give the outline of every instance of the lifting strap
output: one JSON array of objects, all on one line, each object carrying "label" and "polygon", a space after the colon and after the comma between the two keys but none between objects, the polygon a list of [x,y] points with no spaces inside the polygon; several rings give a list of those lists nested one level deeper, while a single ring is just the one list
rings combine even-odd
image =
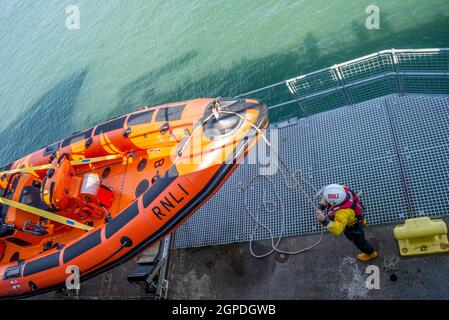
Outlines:
[{"label": "lifting strap", "polygon": [[78,222],[72,219],[53,213],[37,208],[18,202],[14,201],[1,197],[0,198],[0,203],[25,211],[50,220],[55,221],[62,224],[83,230],[90,231],[92,227]]},{"label": "lifting strap", "polygon": [[[83,159],[76,160],[72,160],[71,163],[72,166],[87,164],[105,161],[113,160],[124,157],[120,154],[112,154],[114,155],[109,155],[100,157]],[[9,170],[0,172],[0,175],[6,174],[10,174],[20,172],[30,172],[50,169],[52,166],[52,164],[48,164],[44,165],[31,167],[27,167]]]}]

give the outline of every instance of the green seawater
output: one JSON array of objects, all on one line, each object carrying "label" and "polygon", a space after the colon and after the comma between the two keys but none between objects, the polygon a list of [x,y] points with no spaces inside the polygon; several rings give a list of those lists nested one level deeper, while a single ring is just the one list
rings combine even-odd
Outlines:
[{"label": "green seawater", "polygon": [[[176,0],[97,0],[0,0],[0,116],[2,123],[0,138],[0,162],[4,164],[72,133],[146,105],[154,105],[199,97],[233,96],[295,76],[384,49],[449,47],[449,0],[376,0],[338,0],[333,1],[315,0],[242,1],[232,0],[198,1]],[[380,30],[368,30],[365,26],[366,15],[365,8],[373,3],[380,8]],[[80,30],[66,29],[67,14],[65,10],[68,5],[77,5],[80,13]],[[291,107],[270,113],[271,122],[295,115],[296,109]]]}]

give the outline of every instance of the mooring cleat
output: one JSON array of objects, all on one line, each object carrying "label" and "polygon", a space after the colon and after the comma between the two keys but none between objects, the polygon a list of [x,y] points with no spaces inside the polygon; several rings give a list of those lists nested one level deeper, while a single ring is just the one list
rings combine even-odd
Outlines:
[{"label": "mooring cleat", "polygon": [[357,255],[357,259],[363,262],[365,262],[373,259],[377,257],[378,255],[378,254],[375,250],[373,253],[369,255],[365,253],[360,253]]}]

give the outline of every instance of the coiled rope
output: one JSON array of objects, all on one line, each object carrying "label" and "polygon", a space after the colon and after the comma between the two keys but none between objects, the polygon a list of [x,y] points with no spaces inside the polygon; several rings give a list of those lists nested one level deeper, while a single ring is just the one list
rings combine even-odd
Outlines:
[{"label": "coiled rope", "polygon": [[[285,213],[284,202],[276,189],[274,180],[267,176],[259,174],[249,180],[247,184],[242,187],[244,194],[244,206],[246,211],[250,216],[256,225],[251,234],[249,244],[249,249],[252,256],[256,258],[262,258],[268,256],[274,252],[276,252],[287,255],[294,255],[302,253],[315,247],[322,241],[324,229],[321,225],[320,237],[318,241],[311,245],[296,251],[289,251],[283,250],[278,247],[281,241],[284,237],[285,227]],[[318,209],[312,197],[310,197],[302,185],[301,182],[307,185],[313,190],[315,194],[318,192],[314,186],[304,179],[300,170],[292,172],[288,167],[272,145],[265,136],[264,132],[244,116],[237,112],[223,110],[217,99],[211,114],[201,121],[195,128],[178,151],[174,163],[178,162],[182,154],[197,130],[200,130],[203,124],[213,117],[218,119],[220,114],[227,114],[237,116],[254,128],[258,134],[275,155],[281,164],[278,168],[282,175],[286,187],[291,190],[299,188],[312,208]],[[248,189],[254,184],[257,179],[267,180],[271,185],[280,208],[281,214],[281,228],[279,237],[275,237],[270,227],[260,221],[258,213],[262,206],[266,212],[271,213],[277,211],[278,207],[277,202],[267,200],[267,188],[262,188],[263,200],[256,209],[256,213],[251,210],[248,203]],[[259,227],[267,230],[270,236],[271,244],[271,249],[267,252],[260,254],[254,253],[253,248],[254,237]],[[289,177],[294,181],[291,185],[289,182]],[[281,168],[283,167],[286,172]]]},{"label": "coiled rope", "polygon": [[[320,237],[318,241],[311,245],[296,251],[289,251],[283,250],[278,247],[281,241],[284,237],[285,227],[285,210],[284,203],[276,188],[274,180],[267,176],[259,174],[249,180],[247,184],[242,189],[244,193],[244,206],[246,211],[254,221],[256,225],[251,234],[249,248],[251,255],[256,258],[262,258],[268,256],[274,252],[276,252],[287,255],[295,255],[311,249],[318,245],[322,240],[325,228],[321,227]],[[267,213],[272,213],[279,208],[276,202],[267,200],[267,188],[263,187],[262,190],[263,200],[256,209],[256,213],[251,210],[248,203],[248,190],[254,183],[257,179],[262,179],[268,181],[274,191],[281,213],[281,228],[279,237],[275,237],[270,227],[260,221],[258,213],[262,207]],[[239,113],[231,111],[227,111],[220,109],[219,113],[235,115],[239,117],[253,127],[265,143],[275,155],[278,159],[281,166],[277,166],[282,174],[285,186],[291,190],[299,188],[312,208],[318,209],[312,197],[310,197],[302,185],[301,182],[307,185],[317,194],[318,190],[304,178],[300,170],[292,172],[288,167],[272,145],[265,136],[264,132],[245,117]],[[268,231],[270,238],[272,247],[269,251],[262,254],[258,254],[254,253],[253,248],[254,237],[259,227]],[[289,176],[293,181],[293,185],[288,182]],[[281,168],[283,167],[286,172]]]}]

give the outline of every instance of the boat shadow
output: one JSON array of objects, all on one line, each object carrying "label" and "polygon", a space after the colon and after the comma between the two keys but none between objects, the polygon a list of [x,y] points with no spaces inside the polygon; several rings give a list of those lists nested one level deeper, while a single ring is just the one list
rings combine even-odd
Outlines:
[{"label": "boat shadow", "polygon": [[[244,58],[229,67],[215,68],[202,77],[187,77],[178,81],[176,86],[167,90],[160,89],[160,75],[169,76],[171,72],[177,72],[193,60],[201,59],[199,52],[191,51],[161,67],[146,73],[122,88],[119,93],[119,103],[110,113],[114,116],[130,112],[143,105],[153,106],[170,102],[182,101],[200,97],[234,96],[294,77],[303,74],[327,67],[335,63],[346,61],[384,49],[399,48],[422,47],[447,46],[447,40],[441,40],[438,44],[425,35],[434,30],[447,30],[447,19],[440,14],[436,14],[430,21],[401,30],[397,30],[389,17],[394,13],[383,10],[380,30],[366,30],[364,19],[360,19],[349,21],[348,33],[339,35],[343,39],[354,39],[347,41],[336,41],[333,49],[329,50],[317,35],[311,31],[305,33],[301,40],[287,50],[280,51],[255,59]],[[269,105],[272,105],[294,99],[285,85],[268,90],[250,95],[251,98],[261,99]],[[296,116],[304,116],[296,103],[278,109],[270,110],[270,119],[278,121]],[[217,63],[221,64],[227,61],[221,61],[217,57]],[[201,61],[193,61],[200,65]],[[363,42],[363,49],[359,46]]]},{"label": "boat shadow", "polygon": [[0,132],[0,142],[1,148],[0,163],[6,163],[37,150],[37,148],[54,142],[68,135],[75,129],[71,119],[84,82],[88,73],[85,69],[75,72],[65,79],[59,82],[42,96],[33,104],[28,107],[23,113],[17,116],[15,121],[9,125]]}]

